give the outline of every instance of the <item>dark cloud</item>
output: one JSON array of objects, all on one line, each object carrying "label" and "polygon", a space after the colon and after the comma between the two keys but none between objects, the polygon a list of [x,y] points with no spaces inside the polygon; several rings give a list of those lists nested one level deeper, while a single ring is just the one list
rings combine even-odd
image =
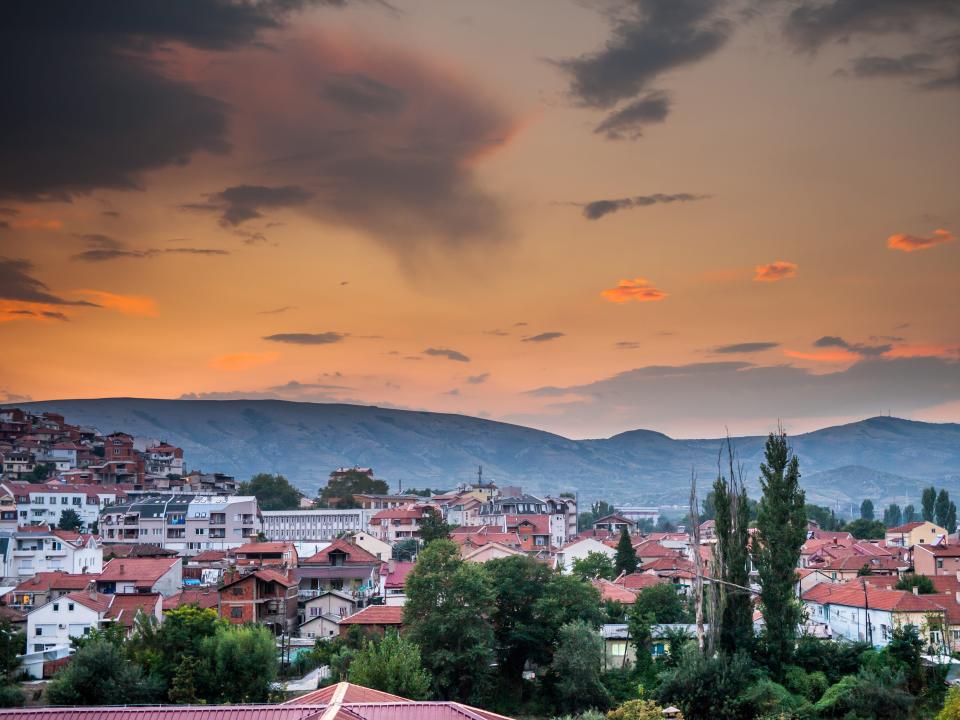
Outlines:
[{"label": "dark cloud", "polygon": [[638,349],[641,347],[641,343],[634,341],[619,341],[613,344],[616,349]]},{"label": "dark cloud", "polygon": [[13,403],[28,402],[32,401],[32,397],[28,395],[15,393],[4,389],[5,390],[0,390],[0,402],[9,403]]},{"label": "dark cloud", "polygon": [[635,140],[641,137],[646,126],[650,124],[664,122],[670,110],[670,99],[664,92],[653,92],[631,103],[612,113],[595,128],[594,133],[605,135],[608,140]]},{"label": "dark cloud", "polygon": [[140,250],[129,248],[125,243],[106,235],[100,234],[85,234],[76,236],[87,244],[88,249],[74,255],[70,259],[86,262],[103,262],[121,259],[139,259],[155,257],[160,255],[171,254],[203,255],[208,256],[230,254],[226,251],[218,249],[186,247],[155,249],[157,248]]},{"label": "dark cloud", "polygon": [[713,353],[724,354],[756,353],[779,347],[780,343],[774,342],[747,342],[716,347],[712,351]]},{"label": "dark cloud", "polygon": [[894,57],[884,56],[864,56],[854,59],[851,63],[851,73],[857,77],[863,78],[886,77],[896,77],[913,78],[921,76],[929,76],[937,71],[929,65],[937,59],[929,53],[917,52]]},{"label": "dark cloud", "polygon": [[325,96],[347,110],[358,113],[375,115],[394,114],[402,110],[406,102],[406,94],[398,89],[362,74],[351,74],[335,74],[328,80],[323,89]]},{"label": "dark cloud", "polygon": [[43,311],[40,313],[42,317],[64,321],[68,321],[69,319],[66,315],[60,312],[54,311]]},{"label": "dark cloud", "polygon": [[722,427],[728,423],[747,421],[756,424],[774,424],[779,417],[788,422],[803,418],[875,416],[880,408],[888,408],[901,415],[960,399],[960,362],[931,357],[892,359],[864,358],[843,371],[822,373],[786,365],[763,367],[743,362],[718,362],[676,366],[645,366],[586,384],[564,387],[545,387],[528,391],[532,397],[557,398],[559,403],[545,408],[544,414],[510,416],[510,422],[532,423],[562,433],[581,433],[585,426],[595,433],[612,433],[629,429],[688,424],[691,417]]},{"label": "dark cloud", "polygon": [[546,332],[522,338],[522,342],[529,342],[540,343],[554,340],[566,336],[563,332],[552,331],[550,332]]},{"label": "dark cloud", "polygon": [[444,395],[453,396],[458,396],[460,395],[460,391],[457,387],[447,391],[443,393]]},{"label": "dark cloud", "polygon": [[444,348],[436,348],[432,347],[424,350],[423,354],[436,357],[443,357],[453,361],[464,362],[470,362],[470,358],[467,356],[455,350]]},{"label": "dark cloud", "polygon": [[323,332],[321,333],[282,333],[266,336],[262,339],[274,342],[303,345],[323,345],[337,343],[343,341],[348,335],[336,332]]},{"label": "dark cloud", "polygon": [[652,195],[593,201],[586,203],[574,203],[583,209],[583,216],[590,220],[597,220],[607,215],[622,210],[676,202],[690,202],[709,198],[709,195],[699,195],[687,193],[667,194],[657,193]]},{"label": "dark cloud", "polygon": [[283,306],[281,307],[268,310],[260,311],[259,310],[258,314],[266,314],[270,315],[275,314],[279,314],[295,308],[294,306]]},{"label": "dark cloud", "polygon": [[[570,92],[580,104],[589,107],[608,109],[653,89],[651,85],[665,72],[703,60],[721,48],[731,34],[732,24],[720,16],[722,0],[629,0],[622,4],[623,12],[614,15],[611,36],[601,50],[557,63],[570,77]],[[643,122],[661,122],[670,108],[666,100],[656,93],[615,111],[595,129],[615,139],[638,137]]]},{"label": "dark cloud", "polygon": [[292,185],[276,187],[256,185],[237,185],[209,195],[206,203],[185,204],[181,206],[184,210],[215,212],[221,214],[221,224],[234,227],[246,221],[263,217],[261,211],[265,209],[278,209],[302,206],[312,197],[312,193],[301,187]]},{"label": "dark cloud", "polygon": [[0,65],[5,97],[15,98],[0,115],[0,197],[62,200],[100,188],[139,189],[143,172],[189,161],[198,152],[226,153],[229,105],[177,77],[166,66],[164,53],[174,44],[211,52],[234,50],[255,43],[262,32],[279,28],[289,13],[309,4],[341,6],[344,0],[260,0],[254,3],[238,0],[129,0],[48,1],[12,0],[3,5],[0,27]]},{"label": "dark cloud", "polygon": [[822,336],[813,343],[814,347],[827,348],[834,347],[844,349],[862,356],[869,357],[878,356],[890,351],[893,347],[890,343],[875,345],[869,345],[857,343],[853,344],[848,342],[841,337],[837,336]]},{"label": "dark cloud", "polygon": [[121,215],[121,213],[117,211],[107,210],[100,213],[103,217],[107,217],[113,219],[119,218]]},{"label": "dark cloud", "polygon": [[507,336],[511,333],[498,329],[491,330],[483,331],[483,334],[494,336],[502,337]]},{"label": "dark cloud", "polygon": [[30,274],[33,269],[33,265],[30,261],[23,259],[0,258],[0,299],[32,303],[39,303],[57,305],[68,305],[94,307],[100,306],[87,301],[74,301],[65,299],[51,293],[47,285]]},{"label": "dark cloud", "polygon": [[490,373],[484,373],[476,375],[466,377],[466,382],[473,385],[482,384],[486,382],[490,378]]}]

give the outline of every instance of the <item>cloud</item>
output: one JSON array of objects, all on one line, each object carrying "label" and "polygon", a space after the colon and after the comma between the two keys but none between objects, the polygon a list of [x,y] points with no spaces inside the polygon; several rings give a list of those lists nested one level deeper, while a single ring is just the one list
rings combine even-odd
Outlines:
[{"label": "cloud", "polygon": [[142,317],[156,317],[160,315],[155,299],[146,296],[118,294],[100,290],[81,290],[80,292],[92,298],[97,306],[111,309],[126,315]]},{"label": "cloud", "polygon": [[63,321],[69,321],[69,319],[64,313],[56,311],[41,311],[40,315],[45,318]]},{"label": "cloud", "polygon": [[0,299],[32,303],[39,303],[53,305],[69,305],[93,307],[98,307],[96,303],[80,300],[68,300],[51,293],[47,285],[30,274],[33,269],[33,265],[30,261],[23,259],[15,259],[0,257]]},{"label": "cloud", "polygon": [[937,71],[928,65],[935,60],[935,56],[929,53],[917,52],[894,57],[886,56],[864,56],[854,59],[851,63],[851,71],[854,76],[861,78],[902,77],[909,78],[929,75]]},{"label": "cloud", "polygon": [[709,195],[697,195],[688,193],[668,194],[657,193],[652,195],[600,200],[575,205],[583,207],[583,215],[589,220],[597,220],[609,214],[622,210],[676,202],[690,202],[709,198]]},{"label": "cloud", "polygon": [[581,433],[586,426],[593,432],[618,432],[629,429],[687,424],[692,416],[721,428],[726,424],[747,421],[759,426],[774,426],[778,417],[788,422],[802,418],[874,416],[880,408],[888,408],[901,415],[960,398],[960,361],[930,357],[898,359],[863,359],[838,372],[818,373],[789,365],[763,366],[731,361],[672,366],[644,366],[585,384],[562,387],[538,387],[526,393],[532,397],[560,401],[544,407],[542,413],[509,417],[511,422],[531,422],[558,432]]},{"label": "cloud", "polygon": [[442,394],[450,396],[458,396],[460,395],[460,391],[457,387],[447,391],[443,393]]},{"label": "cloud", "polygon": [[467,356],[455,350],[444,348],[436,348],[432,347],[424,350],[422,354],[437,357],[443,357],[453,361],[462,362],[470,362],[470,358]]},{"label": "cloud", "polygon": [[292,309],[295,309],[295,306],[282,306],[282,307],[261,311],[256,314],[268,314],[266,315],[280,314]]},{"label": "cloud", "polygon": [[32,401],[32,397],[28,395],[15,393],[4,389],[0,389],[0,402],[9,403],[15,403],[28,402]]},{"label": "cloud", "polygon": [[483,373],[478,375],[468,376],[465,381],[469,384],[476,385],[485,383],[490,377],[490,373]]},{"label": "cloud", "polygon": [[509,336],[510,333],[499,329],[495,329],[491,330],[483,331],[483,334],[501,337],[505,336]]},{"label": "cloud", "polygon": [[796,277],[798,267],[795,263],[779,260],[766,264],[756,266],[753,280],[757,282],[776,282],[784,279]]},{"label": "cloud", "polygon": [[234,400],[245,399],[249,400],[270,399],[276,399],[311,402],[326,402],[347,400],[342,392],[354,389],[345,385],[303,382],[292,380],[284,384],[267,387],[259,390],[241,391],[243,390],[198,392],[186,393],[179,397],[184,400]]},{"label": "cloud", "polygon": [[668,71],[703,60],[721,48],[731,34],[732,24],[718,15],[723,5],[721,0],[634,0],[622,4],[623,11],[613,17],[611,36],[601,50],[556,63],[570,78],[570,93],[581,106],[608,109],[646,92],[646,96],[611,113],[595,130],[613,139],[637,138],[644,122],[662,122],[670,106],[659,92],[650,93],[652,84]]},{"label": "cloud", "polygon": [[558,338],[565,337],[566,333],[555,331],[550,331],[522,338],[521,342],[528,342],[539,343],[551,341]]},{"label": "cloud", "polygon": [[645,278],[639,277],[631,280],[626,279],[620,280],[614,288],[604,290],[599,294],[607,300],[614,303],[624,303],[632,301],[641,302],[653,302],[662,300],[667,297],[667,293],[655,288]]},{"label": "cloud", "polygon": [[893,348],[892,344],[888,343],[876,345],[869,345],[857,343],[853,344],[849,343],[841,337],[837,336],[822,336],[813,343],[814,347],[825,348],[841,348],[857,355],[871,357],[881,355],[888,352]]},{"label": "cloud", "polygon": [[221,370],[228,371],[241,371],[260,366],[274,362],[280,357],[279,353],[274,352],[260,353],[254,353],[243,352],[217,356],[211,359],[209,363],[210,367]]},{"label": "cloud", "polygon": [[103,262],[130,258],[137,259],[150,258],[167,254],[182,254],[208,256],[229,254],[228,251],[218,249],[187,247],[137,250],[129,248],[126,243],[106,235],[100,234],[85,234],[75,236],[87,243],[88,249],[72,256],[73,260],[88,262]]},{"label": "cloud", "polygon": [[320,333],[283,333],[275,334],[263,337],[264,340],[289,344],[306,345],[324,345],[338,343],[344,340],[347,336],[347,334],[329,331]]},{"label": "cloud", "polygon": [[887,248],[907,252],[929,249],[938,245],[954,241],[956,237],[954,234],[944,229],[938,229],[933,231],[932,235],[928,237],[920,237],[908,234],[895,234],[890,236],[887,241]]},{"label": "cloud", "polygon": [[712,351],[713,353],[724,354],[756,353],[779,347],[780,343],[774,342],[747,342],[716,347]]},{"label": "cloud", "polygon": [[[322,221],[356,229],[395,252],[411,272],[420,267],[414,260],[419,251],[456,251],[494,246],[511,238],[506,215],[499,201],[481,187],[473,169],[485,156],[504,146],[518,130],[519,124],[495,97],[455,70],[406,50],[391,49],[337,33],[303,32],[272,48],[241,51],[225,63],[205,65],[202,84],[236,109],[235,127],[247,142],[246,151],[254,157],[257,185],[297,187],[312,195],[301,207]],[[227,215],[226,222],[241,221],[250,215],[241,206],[239,215]]]},{"label": "cloud", "polygon": [[625,350],[630,349],[638,349],[642,347],[640,342],[635,341],[618,341],[613,344],[616,349],[621,349]]},{"label": "cloud", "polygon": [[594,129],[594,133],[603,135],[610,140],[636,140],[643,136],[643,130],[650,124],[664,122],[670,110],[670,99],[665,93],[659,91],[650,93],[612,113]]},{"label": "cloud", "polygon": [[263,217],[261,210],[268,209],[281,209],[302,206],[312,197],[312,193],[301,187],[293,185],[274,187],[258,185],[238,185],[226,188],[222,191],[208,195],[206,203],[187,204],[180,206],[184,210],[214,212],[220,213],[222,225],[235,227],[246,221]]}]

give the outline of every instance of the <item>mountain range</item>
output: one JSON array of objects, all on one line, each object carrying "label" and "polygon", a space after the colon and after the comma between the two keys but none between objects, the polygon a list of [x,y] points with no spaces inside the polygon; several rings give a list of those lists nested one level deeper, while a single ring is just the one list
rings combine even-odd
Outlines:
[{"label": "mountain range", "polygon": [[[483,465],[483,478],[504,485],[519,485],[533,494],[577,492],[582,502],[603,499],[616,503],[639,505],[683,504],[688,494],[691,471],[697,472],[703,495],[715,476],[722,439],[675,439],[651,430],[634,430],[603,439],[573,440],[532,428],[461,415],[388,409],[371,406],[290,402],[277,400],[175,400],[124,398],[35,401],[20,406],[63,413],[69,422],[163,440],[184,448],[187,468],[229,473],[243,480],[258,472],[281,472],[310,496],[323,486],[331,469],[350,465],[370,466],[393,487],[446,489],[476,478],[477,467]],[[934,424],[889,417],[876,417],[791,437],[809,500],[845,509],[869,497],[879,506],[891,502],[919,504],[920,490],[931,483],[960,495],[960,424]],[[734,437],[733,442],[750,495],[756,496],[764,436]]]}]

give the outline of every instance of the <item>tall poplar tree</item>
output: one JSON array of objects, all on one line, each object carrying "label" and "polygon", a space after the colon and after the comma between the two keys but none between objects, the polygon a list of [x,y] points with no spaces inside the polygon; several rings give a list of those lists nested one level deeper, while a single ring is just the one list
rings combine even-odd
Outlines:
[{"label": "tall poplar tree", "polygon": [[936,499],[935,506],[935,518],[936,524],[942,527],[946,527],[949,521],[950,498],[948,493],[945,489],[941,489]]},{"label": "tall poplar tree", "polygon": [[921,501],[922,511],[922,518],[924,521],[933,522],[934,518],[934,509],[937,495],[935,487],[930,487],[923,490]]},{"label": "tall poplar tree", "polygon": [[638,559],[629,534],[626,527],[622,527],[621,532],[616,551],[615,562],[615,571],[617,575],[635,573],[638,567]]},{"label": "tall poplar tree", "polygon": [[867,520],[874,520],[875,518],[873,501],[869,499],[866,499],[862,501],[860,508],[860,517]]},{"label": "tall poplar tree", "polygon": [[954,502],[950,502],[947,518],[947,522],[945,527],[951,535],[957,531],[957,510]]},{"label": "tall poplar tree", "polygon": [[806,540],[807,526],[804,504],[804,493],[799,484],[800,475],[798,459],[790,450],[785,433],[781,430],[768,436],[765,447],[765,462],[760,465],[762,495],[758,507],[757,530],[752,547],[754,562],[758,570],[761,606],[765,626],[764,635],[765,649],[770,668],[775,678],[782,678],[785,666],[790,664],[803,611],[795,595],[796,573],[801,547]]}]

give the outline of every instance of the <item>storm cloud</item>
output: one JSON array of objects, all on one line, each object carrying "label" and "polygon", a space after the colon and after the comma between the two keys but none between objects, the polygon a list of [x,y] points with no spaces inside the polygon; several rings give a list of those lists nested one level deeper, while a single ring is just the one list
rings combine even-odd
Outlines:
[{"label": "storm cloud", "polygon": [[686,193],[667,194],[661,193],[656,194],[612,199],[597,200],[581,204],[583,216],[589,220],[598,220],[605,216],[622,210],[646,207],[658,204],[667,204],[677,202],[689,202],[706,199],[711,196]]},{"label": "storm cloud", "polygon": [[52,293],[46,284],[31,275],[34,266],[29,260],[6,258],[0,257],[0,299],[31,303],[58,305],[70,305],[92,307],[100,307],[96,304],[89,301],[69,300]]},{"label": "storm cloud", "polygon": [[311,198],[312,193],[301,187],[291,185],[276,187],[253,185],[237,185],[209,195],[206,203],[184,204],[181,209],[196,211],[207,211],[220,213],[220,224],[227,226],[237,226],[246,221],[264,217],[262,211],[266,209],[278,209],[302,206]]},{"label": "storm cloud", "polygon": [[443,357],[451,361],[464,362],[470,362],[470,358],[462,353],[458,351],[447,348],[430,347],[424,350],[422,354],[435,357]]},{"label": "storm cloud", "polygon": [[766,351],[780,346],[779,342],[746,342],[716,347],[712,351],[713,353],[724,354],[733,354],[754,353]]},{"label": "storm cloud", "polygon": [[300,345],[324,345],[338,343],[344,340],[347,336],[346,334],[337,332],[323,332],[319,333],[279,333],[263,337],[264,340],[275,342]]}]

